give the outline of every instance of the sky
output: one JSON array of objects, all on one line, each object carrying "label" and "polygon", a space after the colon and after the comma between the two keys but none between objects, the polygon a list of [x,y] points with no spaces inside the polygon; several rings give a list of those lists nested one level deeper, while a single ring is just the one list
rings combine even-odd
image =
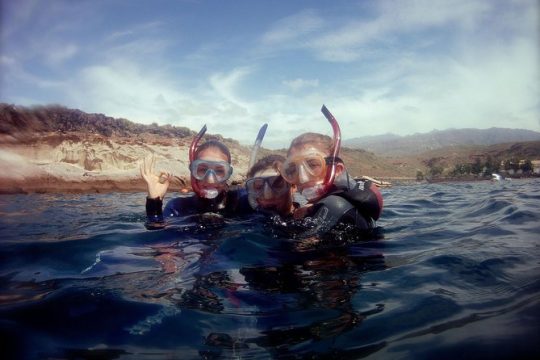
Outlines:
[{"label": "sky", "polygon": [[246,145],[253,144],[259,127],[265,122],[269,125],[263,145],[270,148],[285,148],[296,135],[309,131],[331,134],[331,128],[319,109],[324,103],[339,121],[344,139],[390,133],[407,135],[451,128],[519,128],[540,131],[540,33],[538,0],[408,0],[393,1],[313,0],[308,1],[250,0],[157,0],[153,1],[87,0],[0,0],[0,101],[25,106],[55,104],[147,124],[153,123],[185,126],[197,131],[206,123],[209,132],[236,139]]}]

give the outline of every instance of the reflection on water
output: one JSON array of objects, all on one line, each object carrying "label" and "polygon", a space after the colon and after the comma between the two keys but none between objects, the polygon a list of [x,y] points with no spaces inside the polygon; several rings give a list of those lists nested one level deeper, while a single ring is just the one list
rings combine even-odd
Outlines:
[{"label": "reflection on water", "polygon": [[537,236],[539,229],[540,181],[517,181],[510,183],[435,184],[384,189],[386,207],[380,222],[385,236],[358,240],[347,228],[324,239],[292,239],[258,217],[231,220],[221,226],[206,229],[193,222],[174,223],[165,230],[144,230],[144,194],[69,195],[12,195],[0,197],[0,232],[4,235],[0,244],[0,336],[9,345],[2,352],[30,358],[327,358],[453,358],[464,355],[479,358],[535,357],[540,354],[538,322],[540,295]]}]

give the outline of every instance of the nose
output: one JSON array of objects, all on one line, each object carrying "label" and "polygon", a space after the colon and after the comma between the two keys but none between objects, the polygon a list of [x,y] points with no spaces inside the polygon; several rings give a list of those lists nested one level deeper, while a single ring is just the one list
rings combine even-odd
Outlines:
[{"label": "nose", "polygon": [[273,193],[271,188],[268,183],[266,183],[264,184],[264,188],[263,195],[264,199],[271,199],[273,197]]},{"label": "nose", "polygon": [[210,170],[209,169],[204,179],[205,182],[209,184],[214,184],[218,182],[215,174],[214,171]]},{"label": "nose", "polygon": [[304,184],[310,181],[309,177],[303,165],[300,165],[299,168],[299,177],[298,175],[299,182],[300,184]]}]

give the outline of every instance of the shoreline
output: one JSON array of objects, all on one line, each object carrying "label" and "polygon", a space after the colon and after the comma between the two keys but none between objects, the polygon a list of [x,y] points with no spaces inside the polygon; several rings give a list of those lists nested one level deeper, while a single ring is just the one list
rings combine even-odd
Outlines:
[{"label": "shoreline", "polygon": [[[142,178],[116,180],[112,179],[94,179],[91,181],[61,180],[53,178],[43,178],[41,179],[27,179],[20,181],[12,179],[0,179],[0,195],[25,194],[59,194],[63,193],[76,194],[107,193],[117,192],[124,193],[147,192],[146,184]],[[430,182],[425,180],[421,181],[417,181],[412,179],[404,179],[393,181],[390,187],[409,186],[442,183],[493,181],[488,178],[477,178],[475,179],[440,179]],[[190,189],[189,184],[182,186],[173,183],[169,189],[169,192],[184,192]],[[506,178],[510,181],[539,178],[537,176],[524,177]]]}]

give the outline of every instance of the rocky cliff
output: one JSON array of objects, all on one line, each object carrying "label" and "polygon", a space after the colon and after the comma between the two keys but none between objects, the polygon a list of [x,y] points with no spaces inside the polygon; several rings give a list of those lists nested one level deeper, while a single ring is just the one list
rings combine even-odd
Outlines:
[{"label": "rocky cliff", "polygon": [[[120,191],[145,191],[145,184],[139,177],[139,161],[152,153],[156,158],[156,170],[171,172],[180,179],[172,186],[173,190],[189,186],[188,157],[189,146],[194,132],[188,129],[179,127],[136,124],[123,119],[114,119],[98,114],[89,114],[57,106],[51,107],[23,108],[5,104],[0,104],[0,192],[99,191],[115,190]],[[209,135],[205,138],[217,138],[226,143],[231,150],[234,170],[233,181],[242,181],[242,175],[246,173],[249,159],[249,149],[230,139],[224,139],[218,135]]]}]

